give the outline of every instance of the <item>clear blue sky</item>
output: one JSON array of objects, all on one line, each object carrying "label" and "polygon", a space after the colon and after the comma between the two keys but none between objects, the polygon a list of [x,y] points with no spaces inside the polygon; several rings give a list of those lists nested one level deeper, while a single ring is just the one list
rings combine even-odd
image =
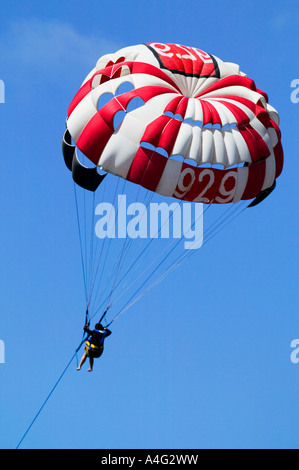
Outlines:
[{"label": "clear blue sky", "polygon": [[15,448],[23,434],[80,342],[85,308],[72,181],[61,156],[61,137],[65,127],[66,109],[82,81],[101,55],[128,45],[150,42],[172,42],[198,47],[226,61],[235,62],[269,95],[270,103],[280,112],[285,160],[284,170],[272,195],[262,204],[245,212],[113,323],[113,334],[107,341],[103,357],[97,362],[93,373],[77,372],[74,361],[25,439],[21,448],[146,448],[299,448],[298,407],[299,365],[290,361],[290,342],[299,336],[298,307],[298,209],[297,198],[299,105],[291,102],[291,81],[299,77],[298,48],[299,7],[296,1],[202,2],[193,0],[59,1],[44,2],[15,0],[2,2],[0,20],[0,78],[5,84],[5,104],[0,104],[1,183],[0,188],[1,220],[1,296],[0,339],[5,343],[5,363],[0,365],[0,448]]}]

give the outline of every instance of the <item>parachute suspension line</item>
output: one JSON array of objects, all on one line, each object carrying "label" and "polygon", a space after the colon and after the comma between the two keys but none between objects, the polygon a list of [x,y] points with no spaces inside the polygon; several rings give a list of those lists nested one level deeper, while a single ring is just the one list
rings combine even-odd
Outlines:
[{"label": "parachute suspension line", "polygon": [[[102,303],[96,310],[92,317],[92,318],[102,309],[103,305],[107,302],[106,309],[104,313],[101,318],[100,322],[102,321],[111,305],[111,299],[114,291],[116,287],[115,286],[121,267],[123,260],[125,251],[128,246],[127,239],[128,241],[128,237],[125,237],[122,248],[121,253],[112,271],[112,276],[114,276],[114,280],[109,294],[106,297]],[[135,205],[136,205],[139,195],[141,187],[139,185],[135,201]],[[106,286],[102,290],[102,295],[106,289],[109,282],[109,278],[106,282]],[[108,247],[105,260],[104,266],[105,266],[106,261],[109,251],[109,247]],[[99,283],[96,296],[96,299],[99,298],[98,295],[98,291],[101,283]],[[123,187],[123,192],[127,181],[125,179]],[[118,214],[118,206],[117,208],[116,219]],[[110,238],[109,243],[110,247],[111,240]],[[96,300],[95,301],[95,305],[97,305]],[[104,267],[103,268],[102,275],[104,270]]]},{"label": "parachute suspension line", "polygon": [[[108,309],[110,305],[111,299],[114,289],[118,274],[124,251],[128,237],[126,236],[124,241],[122,249],[118,262],[116,272],[114,278],[114,279],[110,292],[108,299],[107,308]],[[139,189],[138,192],[139,194]],[[139,188],[140,190],[140,187]]]},{"label": "parachute suspension line", "polygon": [[[206,236],[203,241],[203,247],[209,241],[219,232],[223,229],[245,210],[245,209],[240,210],[233,218],[232,215],[241,207],[231,206],[226,210],[224,214],[217,218],[215,222],[213,222],[207,230]],[[174,269],[179,265],[180,265],[185,258],[190,257],[197,251],[195,250],[188,250],[183,255],[179,255],[170,268],[174,265]],[[224,219],[222,222],[221,220],[227,212],[231,212]],[[218,221],[219,221],[218,225],[213,229],[213,228]]]},{"label": "parachute suspension line", "polygon": [[[215,235],[223,229],[245,210],[245,208],[241,209],[233,218],[232,216],[236,211],[236,207],[229,207],[224,213],[231,212],[231,214],[229,214],[225,217],[224,221],[218,223],[218,224],[213,230],[212,228],[223,216],[218,217],[218,218],[207,230],[207,238],[204,239],[202,246],[206,245]],[[169,267],[169,272],[175,269],[182,263],[185,258],[190,258],[194,254],[196,250],[190,250],[183,254],[177,257],[173,264]],[[241,207],[237,207],[238,210]]]},{"label": "parachute suspension line", "polygon": [[[112,295],[114,292],[117,279],[120,269],[121,264],[122,262],[125,249],[127,242],[128,238],[127,235],[124,241],[122,249],[121,254],[118,261],[116,272],[112,286],[109,296],[106,311],[107,311],[111,304],[111,299]],[[141,187],[139,186],[138,185],[138,189],[134,204],[133,213],[135,213],[135,209],[139,196]],[[144,211],[141,217],[142,218],[144,214],[145,212],[146,214],[146,208],[144,208]],[[149,204],[149,200],[150,202],[152,195],[149,199],[147,204]]]},{"label": "parachute suspension line", "polygon": [[83,273],[84,286],[86,303],[88,306],[88,298],[86,280],[86,276],[84,259],[83,250],[82,237],[81,230],[79,212],[76,185],[74,181],[74,188],[75,202],[76,212],[78,231],[80,248],[81,260],[82,269]]},{"label": "parachute suspension line", "polygon": [[[90,255],[91,259],[90,280],[89,299],[89,303],[90,305],[91,297],[92,286],[93,280],[95,280],[96,279],[95,272],[96,271],[95,266],[97,266],[98,254],[99,243],[94,244],[95,232],[95,192],[93,194],[93,199],[91,219],[90,236]],[[101,194],[101,201],[105,201],[106,183],[105,185],[107,178],[105,178],[105,181],[102,187],[102,191],[97,194]],[[102,252],[99,256],[101,257]]]},{"label": "parachute suspension line", "polygon": [[91,286],[92,281],[93,277],[92,275],[93,271],[94,257],[94,242],[93,229],[94,225],[95,207],[95,192],[93,192],[92,195],[91,219],[90,234],[90,243],[89,241],[90,250],[89,259],[90,257],[89,273],[88,286]]},{"label": "parachute suspension line", "polygon": [[172,248],[172,249],[162,260],[150,274],[143,282],[139,288],[136,291],[130,298],[125,305],[121,311],[108,323],[107,327],[109,327],[120,315],[122,313],[126,310],[127,305],[132,301],[135,296],[143,287],[146,283],[155,273],[163,263],[166,259],[172,252],[175,249],[176,245]]},{"label": "parachute suspension line", "polygon": [[[170,245],[170,251],[169,251],[158,265],[154,272],[149,275],[144,284],[148,281],[151,276],[166,260],[177,247],[181,241],[181,239],[177,240],[179,241],[173,241]],[[190,229],[191,230],[199,219],[203,217],[203,214],[207,212],[207,211],[211,206],[213,204],[209,204],[204,210],[202,214],[200,214],[198,218],[195,220]],[[150,269],[156,262],[156,261],[160,259],[159,255],[153,261],[144,271],[144,272],[139,275],[137,279],[139,279],[145,272],[145,271]],[[122,293],[117,300],[119,300],[122,296],[125,291],[123,292],[122,290]],[[127,290],[132,286],[128,286],[126,290]],[[181,199],[180,204],[183,203]],[[139,296],[142,297],[143,293]],[[175,212],[174,210],[173,214],[173,216]],[[161,228],[162,229],[163,225]],[[134,282],[135,284],[135,279]]]},{"label": "parachute suspension line", "polygon": [[[115,286],[114,291],[119,287],[121,283],[131,271],[138,261],[141,262],[142,258],[149,249],[154,239],[158,237],[161,231],[164,226],[168,221],[165,221],[163,225],[159,228],[154,237],[150,239],[150,240],[147,244],[137,256],[131,265],[124,274]],[[107,298],[106,298],[96,311],[92,317],[96,315],[101,309]],[[172,214],[172,218],[177,209],[182,203],[182,199],[179,204],[175,210]],[[140,274],[138,278],[143,274],[143,273]],[[152,262],[150,266],[152,266]],[[128,290],[129,286],[126,290]],[[117,300],[119,300],[120,296]],[[150,197],[149,202],[151,199]]]},{"label": "parachute suspension line", "polygon": [[[126,303],[116,316],[108,323],[107,328],[122,314],[126,311],[139,300],[150,290],[155,286],[159,284],[169,273],[173,271],[188,257],[192,256],[196,250],[189,250],[185,253],[183,255],[179,255],[174,262],[170,265],[166,271],[159,276],[156,280],[140,293],[138,297],[134,299],[134,298],[142,288],[167,258],[176,247],[180,241],[180,239],[172,249],[162,260],[159,265],[148,277],[143,283],[136,291]],[[223,222],[220,222],[216,228],[219,228],[219,230],[212,230],[212,233],[204,243],[205,244],[209,241],[221,230],[243,212],[246,208],[243,207],[243,209],[237,213],[234,217],[232,217],[228,220],[231,215],[228,215]],[[231,211],[232,207],[231,207],[225,212],[235,212],[236,207],[233,207],[234,211]],[[209,204],[207,208],[204,211],[205,213],[212,204]],[[195,220],[192,227],[195,225],[196,221]],[[215,225],[215,221],[210,228]],[[222,216],[217,219],[218,220],[222,218]]]},{"label": "parachute suspension line", "polygon": [[[89,205],[87,205],[86,192],[84,189],[83,194],[83,198],[79,198],[78,197],[80,191],[74,181],[74,189],[76,213],[78,230],[80,249],[81,260],[84,284],[85,297],[87,309],[89,307],[90,299],[89,293],[91,289],[91,285],[93,277],[93,266],[95,261],[93,229],[95,209],[95,191],[92,191],[92,197],[91,212],[89,216],[87,209]],[[83,207],[79,207],[79,199],[81,203]],[[88,233],[90,238],[90,242],[88,242]],[[105,182],[104,187],[105,189]]]},{"label": "parachute suspension line", "polygon": [[[226,211],[217,218],[208,229],[205,237],[203,240],[203,246],[237,217],[247,208],[245,207],[233,217],[232,216],[240,207],[240,205],[233,204],[232,206],[228,207]],[[144,293],[151,289],[155,285],[159,284],[167,275],[167,274],[175,269],[183,262],[185,258],[189,257],[193,254],[195,250],[189,250],[181,256],[180,254],[177,258],[164,274],[162,274],[159,279],[152,284]],[[212,205],[213,199],[208,206],[204,210],[204,214]],[[241,207],[243,207],[246,201],[242,201]],[[237,176],[237,187],[239,181]],[[194,222],[191,228],[193,228],[195,223]],[[224,219],[222,223],[220,219]],[[142,297],[142,293],[138,298]],[[213,228],[216,224],[216,226],[213,230]]]},{"label": "parachute suspension line", "polygon": [[[224,221],[219,223],[216,228],[212,229],[216,222],[213,223],[209,228],[207,232],[208,237],[203,241],[203,246],[207,244],[210,240],[228,225],[246,209],[246,207],[241,210],[235,215],[233,215],[236,211],[234,206],[233,210],[227,209],[229,210],[225,212],[231,212],[225,219]],[[195,250],[191,250],[184,254],[177,258],[177,259],[165,274],[167,274],[177,268],[186,258],[190,258],[194,253]],[[157,283],[161,282],[165,276],[162,277]],[[221,219],[220,216],[217,220]],[[237,207],[238,210],[241,207]],[[242,208],[244,205],[242,203]]]},{"label": "parachute suspension line", "polygon": [[[106,263],[108,256],[110,248],[111,242],[111,238],[109,238],[108,245],[106,252],[104,261],[99,279],[97,282],[97,288],[96,288],[94,297],[93,301],[93,305],[96,306],[97,304],[97,300],[99,297],[99,290],[101,286],[103,274],[105,270]],[[111,280],[114,272],[113,268],[111,276],[106,280],[106,284],[104,288],[104,291]],[[118,181],[116,189],[114,196],[113,203],[115,202],[116,195],[118,187],[119,182],[119,178]],[[124,193],[125,183],[126,185],[126,180],[124,180],[124,182],[122,190]],[[102,250],[103,250],[106,237],[102,243]],[[118,205],[117,208],[116,217],[117,219],[118,211]],[[97,276],[95,275],[94,279],[96,280]],[[103,288],[100,297],[100,299],[103,291],[103,290]],[[108,225],[110,220],[110,219],[110,215],[109,218]],[[102,256],[102,252],[101,250],[101,254]],[[109,307],[109,303],[108,301],[108,305]],[[108,308],[106,308],[107,312]]]},{"label": "parachute suspension line", "polygon": [[[94,290],[97,277],[97,275],[100,265],[102,255],[105,244],[106,238],[105,238],[102,243],[101,249],[95,272],[94,277],[90,291],[88,299],[88,305],[90,304],[91,300]],[[113,204],[114,204],[118,188],[119,182],[119,178],[117,181],[115,192],[114,191]],[[109,215],[108,223],[109,225],[111,215],[111,211]]]},{"label": "parachute suspension line", "polygon": [[87,221],[86,208],[86,191],[83,191],[83,216],[84,236],[84,255],[86,270],[86,283],[87,293],[88,291],[88,266],[87,247],[87,224],[86,219]]},{"label": "parachute suspension line", "polygon": [[[180,255],[168,269],[165,273],[164,273],[145,290],[132,304],[132,305],[154,286],[159,284],[170,272],[174,271],[177,267],[181,265],[184,260],[191,257],[195,252],[195,250],[190,250],[182,255]],[[203,247],[209,241],[219,232],[223,229],[244,211],[246,208],[243,207],[246,202],[244,200],[242,205],[243,209],[238,212],[233,218],[232,214],[228,215],[225,219],[226,223],[219,223],[216,229],[219,227],[219,230],[212,230],[210,236],[204,240]],[[209,228],[208,231],[215,225],[215,221]],[[237,212],[234,210],[229,212]],[[130,305],[126,310],[131,306]],[[227,209],[230,210],[231,208]],[[220,218],[216,219],[219,220]]]},{"label": "parachute suspension line", "polygon": [[[118,301],[133,284],[136,284],[136,281],[143,276],[145,272],[150,270],[155,263],[160,260],[160,255],[157,256],[146,268],[143,272],[140,273],[138,277],[134,277],[134,281],[130,284],[124,289],[121,289],[121,293],[115,301],[115,302]],[[162,226],[158,230],[155,235],[148,243],[144,249],[143,249],[141,254],[137,256],[136,260],[134,262],[127,272],[123,277],[120,282],[123,280],[126,275],[133,267],[138,260],[140,265],[141,261],[141,257],[143,254],[144,256],[146,251],[149,252],[150,245],[151,245],[154,239],[158,237],[161,231],[164,226],[168,221],[166,220]],[[173,212],[171,217],[173,217],[175,213],[178,208],[182,203],[182,201],[180,201],[180,203]],[[172,245],[173,243],[176,247],[179,242],[173,242]],[[202,217],[201,215],[199,218]],[[138,266],[137,264],[136,269]]]},{"label": "parachute suspension line", "polygon": [[[147,211],[148,207],[152,200],[155,193],[149,190],[147,190],[147,199],[145,200],[143,213],[142,214],[140,218],[140,223],[142,219],[147,213]],[[130,237],[127,244],[126,243],[125,253],[122,261],[123,265],[126,257],[129,253],[130,247],[133,242],[133,238]]]},{"label": "parachute suspension line", "polygon": [[[227,209],[230,213],[227,217],[212,230],[211,229],[215,224],[215,221],[209,229],[210,230],[212,232],[208,234],[208,238],[206,238],[203,244],[204,245],[218,233],[222,230],[229,224],[244,211],[247,207],[248,206],[244,207],[247,203],[247,201],[242,201],[240,205]],[[238,209],[242,209],[239,211],[238,213]],[[216,220],[218,220],[222,217],[220,217]]]},{"label": "parachute suspension line", "polygon": [[[127,291],[127,288],[125,289],[127,283],[125,279],[126,279],[126,275],[123,275],[119,282],[118,283],[115,287],[113,291],[113,294],[118,292],[119,289],[121,293],[114,301],[117,302],[120,297]],[[144,249],[141,250],[141,254],[136,257],[135,261],[131,264],[135,265],[135,270],[130,274],[136,273],[137,270],[142,261],[142,255],[149,252],[150,247],[152,239],[147,244]],[[145,213],[147,217],[147,209],[149,204],[153,197],[154,193],[152,191],[151,194],[146,203],[146,206],[140,220],[144,217]],[[126,247],[127,253],[124,255],[122,263],[123,265],[121,268],[125,267],[125,258],[128,256],[129,252],[129,246],[132,242],[133,240],[131,237]],[[129,268],[129,269],[125,268],[130,272],[131,271],[130,267],[131,267],[129,263],[128,262]],[[138,278],[134,277],[134,281]],[[123,287],[120,286],[123,284]],[[137,251],[136,249],[134,252]]]},{"label": "parachute suspension line", "polygon": [[[163,258],[156,267],[147,277],[143,282],[141,285],[130,298],[126,303],[122,310],[113,318],[107,326],[109,326],[126,310],[128,305],[132,305],[130,303],[138,292],[143,288],[148,281],[155,273],[171,254],[175,249],[181,241],[181,239],[179,239],[174,245],[171,249]],[[202,217],[202,213],[198,218],[197,220]],[[193,225],[196,223],[195,221]]]},{"label": "parachute suspension line", "polygon": [[[144,204],[144,209],[142,214],[140,218],[140,223],[142,219],[147,213],[147,210],[150,203],[155,193],[149,190],[147,190],[147,197]],[[126,245],[124,252],[124,257],[123,255],[121,270],[130,251],[131,244],[133,243],[133,238],[130,237]]]}]

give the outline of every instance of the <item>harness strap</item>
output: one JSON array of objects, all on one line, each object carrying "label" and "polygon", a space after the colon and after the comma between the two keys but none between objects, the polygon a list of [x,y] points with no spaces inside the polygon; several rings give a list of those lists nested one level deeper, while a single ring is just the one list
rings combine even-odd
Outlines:
[{"label": "harness strap", "polygon": [[85,326],[88,327],[89,327],[90,323],[90,319],[89,314],[88,307],[87,305],[85,316]]}]

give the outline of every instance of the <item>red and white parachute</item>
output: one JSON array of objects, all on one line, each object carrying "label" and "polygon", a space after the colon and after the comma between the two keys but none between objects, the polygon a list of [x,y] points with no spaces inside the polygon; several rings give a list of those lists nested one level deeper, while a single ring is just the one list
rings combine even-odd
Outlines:
[{"label": "red and white parachute", "polygon": [[[85,212],[87,194],[93,196],[89,236],[79,232],[81,242],[91,240],[91,248],[81,246],[81,256],[87,255],[83,267],[87,307],[94,297],[94,315],[108,299],[108,306],[117,288],[122,297],[131,283],[135,292],[127,299],[126,306],[143,292],[152,276],[158,274],[162,264],[161,279],[184,259],[188,254],[179,255],[165,270],[165,261],[180,241],[174,241],[169,251],[159,245],[157,263],[148,249],[151,242],[138,252],[138,240],[134,240],[133,255],[126,255],[131,241],[125,238],[119,254],[113,260],[113,253],[104,255],[104,239],[98,250],[99,258],[96,262],[90,254],[95,251],[94,208],[95,195],[111,189],[110,181],[124,179],[125,185],[141,190],[141,186],[150,191],[150,195],[162,199],[159,195],[181,199],[180,204],[193,205],[182,201],[208,204],[207,209],[216,203],[221,211],[221,204],[253,199],[249,206],[256,205],[274,189],[276,180],[282,171],[283,157],[278,113],[268,102],[267,95],[256,87],[254,81],[241,72],[237,64],[225,62],[196,48],[173,44],[149,43],[124,48],[113,54],[103,55],[89,74],[70,104],[67,114],[67,127],[63,140],[63,152],[66,165],[72,172],[74,181],[83,188],[83,207]],[[92,168],[84,166],[77,156],[77,148],[96,166]],[[205,241],[212,237],[218,227],[212,224],[209,231]],[[143,278],[135,275],[136,265],[141,265]],[[103,191],[95,191],[104,179]],[[229,208],[239,209],[239,204],[229,204]],[[105,286],[101,292],[104,276],[108,276]],[[130,264],[127,268],[123,262],[124,255]],[[109,270],[105,269],[106,260],[109,260]],[[86,226],[86,212],[82,218]],[[117,247],[117,240],[113,240],[113,246]],[[97,298],[102,302],[100,308]]]},{"label": "red and white parachute", "polygon": [[105,55],[99,59],[96,66],[89,74],[69,106],[65,144],[70,144],[70,136],[81,151],[96,165],[102,169],[165,196],[171,196],[188,201],[208,203],[235,203],[242,199],[253,199],[274,187],[275,181],[282,171],[283,155],[278,113],[268,102],[267,94],[256,88],[254,81],[241,72],[238,65],[226,62],[196,48],[173,44],[149,43],[124,48],[113,54]]}]

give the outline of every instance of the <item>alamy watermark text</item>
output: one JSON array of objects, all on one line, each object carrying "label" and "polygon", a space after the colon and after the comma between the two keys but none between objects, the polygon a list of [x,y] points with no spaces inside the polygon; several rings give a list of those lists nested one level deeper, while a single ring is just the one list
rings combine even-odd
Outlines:
[{"label": "alamy watermark text", "polygon": [[134,202],[128,205],[126,195],[119,195],[117,208],[112,204],[107,202],[103,202],[97,205],[95,211],[95,215],[100,217],[96,223],[95,230],[96,236],[101,239],[108,238],[124,238],[128,237],[132,239],[141,238],[184,238],[184,249],[197,249],[201,247],[203,242],[203,207],[202,203],[192,205],[189,203],[181,203],[174,202],[168,205],[166,202],[156,203],[150,203],[149,206],[139,202]]}]

